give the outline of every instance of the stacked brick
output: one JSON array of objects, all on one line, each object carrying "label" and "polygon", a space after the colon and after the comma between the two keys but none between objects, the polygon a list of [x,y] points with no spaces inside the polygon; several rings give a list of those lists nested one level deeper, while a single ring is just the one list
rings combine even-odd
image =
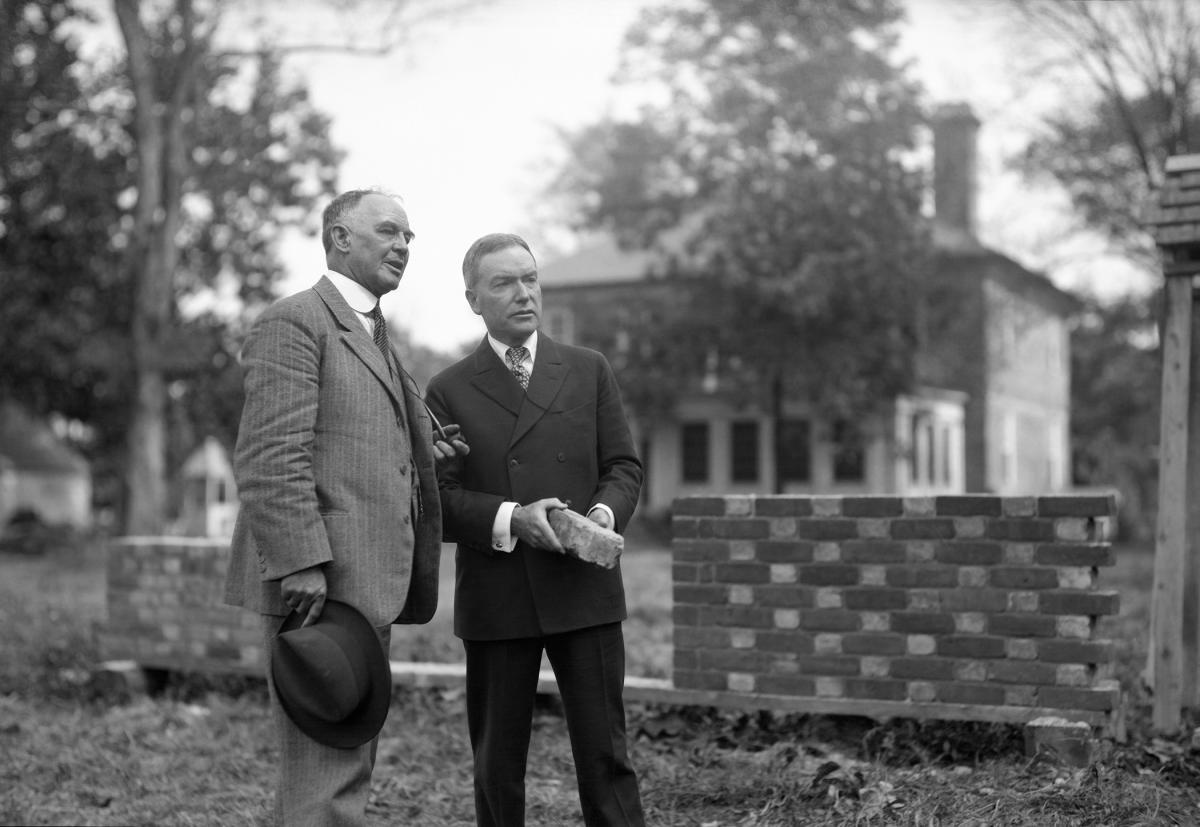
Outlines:
[{"label": "stacked brick", "polygon": [[737,696],[791,699],[786,708],[881,716],[900,715],[1022,722],[1050,713],[1104,725],[1119,708],[1119,688],[1112,676],[1114,650],[1111,642],[1095,638],[1097,617],[1118,612],[1118,594],[1097,588],[1098,568],[1114,564],[1109,537],[1116,503],[1108,496],[998,497],[994,496],[890,497],[725,496],[680,498],[673,507],[674,687],[709,693],[715,702],[736,703]]},{"label": "stacked brick", "polygon": [[228,541],[175,537],[121,538],[108,546],[107,578],[108,622],[100,640],[105,657],[112,660],[133,660],[142,667],[217,672],[261,673],[263,649],[261,626],[256,614],[222,604],[222,594],[229,557]]}]

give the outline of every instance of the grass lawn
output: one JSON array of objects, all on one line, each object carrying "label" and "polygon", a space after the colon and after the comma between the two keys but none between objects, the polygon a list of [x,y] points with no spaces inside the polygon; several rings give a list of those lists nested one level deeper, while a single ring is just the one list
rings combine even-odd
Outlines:
[{"label": "grass lawn", "polygon": [[[1079,772],[1023,757],[1020,729],[998,725],[901,721],[879,724],[860,719],[630,705],[628,723],[650,825],[765,827],[779,825],[977,825],[1191,825],[1200,823],[1200,751],[1191,747],[1190,728],[1171,738],[1152,738],[1138,678],[1145,659],[1152,558],[1146,551],[1121,550],[1118,566],[1103,573],[1103,586],[1122,590],[1122,615],[1104,620],[1103,635],[1118,641],[1121,677],[1131,698],[1129,743],[1103,743],[1100,761]],[[261,681],[176,675],[161,696],[132,696],[96,675],[96,632],[104,617],[103,563],[93,551],[73,548],[34,558],[0,555],[0,824],[265,825],[272,793],[274,753]],[[373,825],[473,825],[469,753],[461,689],[398,689],[383,733],[369,816]],[[631,614],[626,630],[630,674],[667,677],[670,663],[670,554],[632,544],[623,563]],[[537,715],[528,775],[529,825],[579,825],[571,755],[562,720],[550,702]],[[395,630],[395,658],[460,661],[462,649],[449,633],[452,561],[448,556],[440,612],[429,626]]]}]

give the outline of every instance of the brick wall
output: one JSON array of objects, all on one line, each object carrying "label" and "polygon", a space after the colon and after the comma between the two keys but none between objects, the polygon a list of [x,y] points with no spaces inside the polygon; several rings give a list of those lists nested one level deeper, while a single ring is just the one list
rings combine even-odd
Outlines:
[{"label": "brick wall", "polygon": [[1113,645],[1095,637],[1096,617],[1118,612],[1118,594],[1096,588],[1098,568],[1114,564],[1109,540],[1116,503],[1108,496],[997,497],[993,496],[885,497],[726,496],[680,498],[673,506],[674,687],[706,693],[714,703],[732,704],[749,695],[757,705],[831,713],[1025,722],[1048,713],[1107,726],[1119,710],[1120,689],[1112,677]]},{"label": "brick wall", "polygon": [[222,604],[222,595],[229,558],[229,541],[179,537],[121,538],[109,544],[107,566],[107,600],[108,622],[100,638],[103,656],[112,660],[133,660],[143,667],[261,674],[263,649],[259,615]]}]

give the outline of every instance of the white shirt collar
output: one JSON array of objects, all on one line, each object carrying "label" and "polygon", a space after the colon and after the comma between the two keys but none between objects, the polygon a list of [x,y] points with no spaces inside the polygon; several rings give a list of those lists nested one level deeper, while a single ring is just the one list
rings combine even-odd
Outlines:
[{"label": "white shirt collar", "polygon": [[365,287],[342,274],[328,269],[325,274],[334,286],[352,308],[360,314],[369,314],[378,303],[379,299]]},{"label": "white shirt collar", "polygon": [[[526,360],[525,364],[530,367],[535,361],[538,338],[538,332],[535,330],[523,344],[529,351],[529,355]],[[506,353],[509,346],[501,342],[488,333],[487,338],[490,345],[503,363],[507,364],[506,359]]]}]

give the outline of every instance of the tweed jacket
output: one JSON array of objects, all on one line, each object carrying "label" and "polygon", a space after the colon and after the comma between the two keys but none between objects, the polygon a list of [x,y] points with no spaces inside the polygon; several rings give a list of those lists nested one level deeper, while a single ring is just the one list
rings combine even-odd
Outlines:
[{"label": "tweed jacket", "polygon": [[582,514],[599,502],[612,509],[619,531],[630,521],[638,501],[643,475],[611,368],[601,353],[561,344],[540,333],[527,393],[484,339],[473,353],[431,379],[426,399],[441,422],[459,424],[472,450],[451,466],[442,468],[439,481],[447,538],[457,541],[454,633],[467,640],[492,640],[542,636],[626,619],[626,604],[620,568],[608,570],[563,555],[518,544],[512,553],[491,549],[492,527],[498,508],[504,500],[526,505],[541,498],[558,497]]},{"label": "tweed jacket", "polygon": [[316,565],[324,566],[329,597],[355,605],[375,625],[427,622],[436,610],[441,527],[430,419],[411,380],[401,371],[397,380],[355,312],[325,276],[311,288],[276,302],[256,321],[242,350],[246,395],[233,463],[241,505],[235,528],[225,594],[226,602],[270,615],[287,615],[278,583],[286,575]]}]

